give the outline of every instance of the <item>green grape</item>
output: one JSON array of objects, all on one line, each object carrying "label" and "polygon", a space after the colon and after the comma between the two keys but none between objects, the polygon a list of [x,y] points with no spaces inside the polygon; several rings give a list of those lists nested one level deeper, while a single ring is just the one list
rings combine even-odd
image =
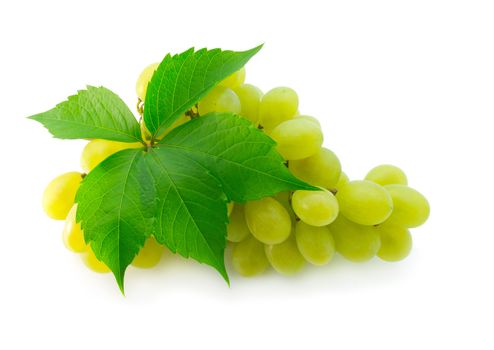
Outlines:
[{"label": "green grape", "polygon": [[137,80],[136,85],[136,92],[139,99],[143,101],[145,100],[146,93],[148,84],[150,81],[155,71],[158,67],[160,63],[152,63],[143,70],[140,74]]},{"label": "green grape", "polygon": [[340,188],[336,195],[339,203],[341,215],[354,222],[363,225],[376,225],[382,223],[390,216],[393,209],[393,202],[388,192],[385,188],[371,181],[364,180],[362,181],[352,181]]},{"label": "green grape", "polygon": [[294,212],[291,206],[291,192],[289,191],[284,191],[286,192],[281,192],[275,195],[274,198],[283,205],[283,206],[287,211],[291,219],[293,225],[295,223],[296,219],[295,213]]},{"label": "green grape", "polygon": [[50,218],[58,220],[65,220],[72,206],[73,206],[76,194],[82,179],[82,174],[78,172],[69,172],[61,175],[52,180],[47,186],[43,194],[42,201],[42,205],[45,212]]},{"label": "green grape", "polygon": [[341,172],[340,176],[335,186],[335,187],[337,190],[341,188],[345,185],[350,182],[348,176],[343,172]]},{"label": "green grape", "polygon": [[76,218],[77,204],[74,204],[68,213],[63,231],[63,241],[68,250],[79,253],[86,251],[86,246],[83,233],[80,224],[76,222]]},{"label": "green grape", "polygon": [[335,197],[331,192],[325,190],[317,191],[311,191],[299,190],[294,192],[292,199],[292,207],[295,213],[301,220],[307,224],[318,227],[327,225],[334,221],[338,215],[339,211],[339,207],[338,202]]},{"label": "green grape", "polygon": [[265,252],[268,260],[272,267],[279,273],[287,276],[296,274],[298,272],[305,266],[305,260],[298,249],[297,244],[294,237],[292,236],[280,244],[268,245],[265,246]]},{"label": "green grape", "polygon": [[233,90],[227,87],[221,86],[217,86],[207,94],[203,99],[199,101],[198,106],[198,111],[201,116],[211,112],[229,112],[237,114],[241,113],[241,104],[239,98]]},{"label": "green grape", "polygon": [[110,270],[107,265],[99,260],[98,260],[90,246],[91,245],[88,245],[85,252],[81,254],[81,258],[85,265],[90,269],[95,272],[100,273],[106,273],[110,272]]},{"label": "green grape", "polygon": [[244,117],[252,122],[256,127],[259,123],[259,107],[261,99],[263,95],[261,90],[255,86],[248,84],[243,84],[233,89],[234,91],[240,99],[241,109],[240,114]]},{"label": "green grape", "polygon": [[279,124],[282,122],[293,118],[298,110],[298,95],[293,89],[286,87],[277,87],[267,92],[262,98],[259,109],[260,122],[263,127],[268,133],[272,130]]},{"label": "green grape", "polygon": [[281,243],[289,237],[292,225],[290,217],[286,209],[276,199],[269,197],[258,200],[249,202],[245,205],[245,218],[250,231],[260,242],[267,244],[274,244]]},{"label": "green grape", "polygon": [[294,118],[299,119],[303,119],[314,123],[319,127],[321,127],[320,123],[318,119],[312,116],[306,115],[300,115],[297,111],[297,113]]},{"label": "green grape", "polygon": [[270,134],[271,138],[277,142],[277,151],[287,160],[297,160],[309,157],[319,152],[323,141],[323,135],[321,129],[316,124],[300,118],[285,121],[278,125]]},{"label": "green grape", "polygon": [[295,235],[298,248],[303,257],[310,263],[317,266],[321,266],[326,264],[333,258],[335,251],[335,244],[334,239],[328,227],[327,226],[317,227],[312,226],[300,221],[296,224]]},{"label": "green grape", "polygon": [[124,142],[119,142],[100,139],[94,139],[87,144],[83,150],[81,157],[81,166],[85,172],[89,172],[93,169],[100,163],[111,155],[122,150],[130,148],[136,148],[143,147],[143,144],[139,142],[128,143]]},{"label": "green grape", "polygon": [[268,268],[269,264],[264,249],[264,245],[252,236],[248,236],[245,240],[234,244],[232,252],[232,265],[236,272],[243,276],[254,276],[263,273]]},{"label": "green grape", "polygon": [[403,185],[386,185],[385,188],[390,194],[394,204],[394,210],[388,220],[391,223],[397,224],[409,228],[418,227],[427,221],[430,213],[430,207],[428,201],[422,194],[410,187]]},{"label": "green grape", "polygon": [[244,83],[246,74],[245,67],[242,67],[241,69],[232,74],[228,77],[219,83],[220,86],[223,86],[228,88],[233,89],[243,84]]},{"label": "green grape", "polygon": [[376,255],[383,260],[393,262],[402,260],[408,256],[412,247],[412,238],[409,231],[402,226],[386,223],[376,226],[375,230],[380,234],[381,246]]},{"label": "green grape", "polygon": [[143,246],[139,252],[134,258],[131,264],[132,266],[140,268],[152,268],[158,264],[163,254],[164,250],[163,245],[159,244],[154,237],[149,237],[145,242]]},{"label": "green grape", "polygon": [[363,262],[372,259],[377,253],[381,244],[379,234],[373,227],[360,225],[350,221],[341,215],[330,225],[329,228],[334,238],[337,252],[338,252],[348,260],[356,262]]},{"label": "green grape", "polygon": [[293,160],[289,162],[289,168],[294,175],[314,186],[319,186],[328,189],[332,189],[336,187],[341,174],[341,165],[337,156],[331,151],[325,148],[321,148],[320,151],[310,157],[298,160]]},{"label": "green grape", "polygon": [[405,173],[399,168],[395,166],[391,165],[385,165],[381,165],[377,166],[370,170],[368,174],[366,175],[365,179],[376,183],[383,186],[391,184],[396,184],[407,185],[408,182]]},{"label": "green grape", "polygon": [[244,205],[236,204],[233,209],[230,215],[230,219],[229,223],[227,227],[227,239],[232,242],[239,242],[243,240],[250,235],[250,232],[245,219]]}]

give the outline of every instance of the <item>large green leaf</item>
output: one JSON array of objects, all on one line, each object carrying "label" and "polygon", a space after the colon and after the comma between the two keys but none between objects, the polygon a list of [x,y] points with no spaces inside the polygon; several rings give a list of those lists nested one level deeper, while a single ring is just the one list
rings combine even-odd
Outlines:
[{"label": "large green leaf", "polygon": [[203,49],[196,51],[190,49],[180,54],[172,56],[168,54],[161,63],[154,74],[147,88],[144,112],[145,123],[152,135],[158,135],[169,126],[183,113],[192,107],[202,97],[218,83],[242,67],[261,49],[262,45],[250,50],[241,52],[225,51],[218,49],[209,50]]},{"label": "large green leaf", "polygon": [[141,140],[140,127],[138,122],[132,113],[122,100],[115,94],[109,90],[103,87],[96,87],[88,86],[86,90],[81,90],[75,95],[69,97],[68,100],[61,103],[49,111],[31,116],[30,118],[42,123],[50,132],[54,137],[64,139],[91,139],[95,138],[126,142],[135,142]]}]

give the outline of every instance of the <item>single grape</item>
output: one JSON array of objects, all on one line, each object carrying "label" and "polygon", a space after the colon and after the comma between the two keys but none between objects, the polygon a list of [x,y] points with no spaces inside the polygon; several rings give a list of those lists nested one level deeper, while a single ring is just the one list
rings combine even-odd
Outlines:
[{"label": "single grape", "polygon": [[136,91],[138,98],[145,102],[145,98],[148,84],[150,81],[155,71],[158,67],[160,63],[152,63],[143,70],[140,74],[137,80],[136,85]]},{"label": "single grape", "polygon": [[74,204],[70,210],[67,216],[63,231],[63,241],[66,247],[73,252],[80,253],[86,251],[86,244],[84,238],[83,232],[81,228],[79,223],[76,222],[76,218],[77,204]]},{"label": "single grape", "polygon": [[295,213],[301,220],[307,224],[318,227],[327,225],[334,221],[338,215],[339,211],[338,202],[335,197],[331,192],[325,190],[317,191],[312,191],[298,190],[293,193],[292,200],[292,207]]},{"label": "single grape", "polygon": [[201,116],[211,112],[229,112],[237,114],[241,113],[241,104],[239,98],[233,90],[227,87],[221,86],[217,86],[207,94],[203,99],[199,101],[198,106],[198,111]]},{"label": "single grape", "polygon": [[343,172],[341,172],[340,176],[335,186],[336,189],[338,190],[348,183],[350,182],[350,181],[347,175]]},{"label": "single grape", "polygon": [[134,258],[131,264],[132,266],[140,268],[152,268],[158,264],[163,254],[164,250],[163,245],[159,244],[154,237],[149,237],[145,242],[143,246],[139,252]]},{"label": "single grape", "polygon": [[408,181],[406,176],[404,172],[399,168],[392,165],[388,165],[384,164],[386,165],[381,165],[377,166],[370,170],[368,174],[366,175],[365,179],[376,183],[382,186],[392,184],[396,184],[407,185]]},{"label": "single grape", "polygon": [[234,88],[234,91],[240,99],[241,109],[240,115],[251,121],[256,127],[259,123],[259,107],[261,99],[263,95],[261,90],[255,86],[248,84],[244,84]]},{"label": "single grape", "polygon": [[78,172],[69,172],[61,175],[52,180],[47,186],[43,194],[42,201],[42,205],[45,212],[50,218],[58,220],[65,220],[74,203],[75,197],[81,181],[82,179],[82,174]]},{"label": "single grape", "polygon": [[260,122],[263,127],[268,133],[272,130],[279,124],[282,122],[293,118],[298,110],[298,95],[293,89],[286,87],[277,87],[267,92],[262,98],[259,109]]},{"label": "single grape", "polygon": [[111,155],[122,150],[130,148],[136,148],[143,147],[143,144],[139,142],[129,143],[112,141],[100,139],[94,139],[89,142],[84,148],[81,157],[81,166],[85,172],[89,172],[93,169],[100,163]]},{"label": "single grape", "polygon": [[335,240],[336,251],[349,260],[356,262],[363,262],[372,259],[377,253],[381,244],[379,234],[373,227],[360,225],[350,221],[341,215],[329,226],[329,228]]},{"label": "single grape", "polygon": [[267,197],[259,200],[248,202],[245,206],[245,218],[250,231],[260,242],[267,244],[274,244],[281,243],[289,237],[292,225],[290,217],[286,209],[276,200],[270,197]]},{"label": "single grape", "polygon": [[380,234],[381,246],[377,254],[380,259],[390,262],[399,261],[409,256],[412,246],[412,238],[409,231],[402,226],[386,223],[376,226],[375,230]]},{"label": "single grape", "polygon": [[319,152],[323,141],[323,135],[321,129],[316,124],[300,118],[285,121],[278,125],[270,134],[271,138],[277,142],[277,150],[286,160],[296,160],[309,157]]},{"label": "single grape", "polygon": [[305,260],[298,249],[297,244],[294,237],[292,236],[280,244],[268,245],[265,246],[265,252],[268,260],[272,267],[279,273],[287,276],[296,274],[298,272],[305,266]]},{"label": "single grape", "polygon": [[110,270],[107,265],[99,260],[98,260],[90,246],[91,245],[88,245],[85,252],[81,254],[81,258],[85,265],[90,269],[95,272],[102,273],[106,273],[110,272]]},{"label": "single grape", "polygon": [[291,205],[291,192],[289,191],[284,191],[286,192],[281,192],[275,195],[274,197],[287,211],[291,219],[293,225],[296,221],[296,217]]},{"label": "single grape", "polygon": [[427,221],[430,213],[430,207],[428,201],[422,194],[410,187],[403,185],[386,185],[384,187],[390,194],[394,204],[394,208],[393,212],[389,218],[388,222],[404,226],[404,227],[411,228],[418,227]]},{"label": "single grape", "polygon": [[232,252],[232,265],[236,272],[243,276],[254,276],[263,273],[268,268],[269,264],[264,249],[264,245],[252,236],[250,236],[242,241],[234,244]]},{"label": "single grape", "polygon": [[337,156],[331,151],[325,148],[321,148],[320,151],[310,157],[298,160],[293,160],[289,162],[289,169],[294,175],[306,182],[314,186],[319,186],[328,189],[332,189],[336,187],[341,174],[341,165]]},{"label": "single grape", "polygon": [[333,257],[335,253],[335,244],[334,239],[328,227],[327,226],[317,227],[312,226],[300,221],[296,224],[295,235],[298,248],[303,257],[310,263],[317,266],[321,266],[327,264]]},{"label": "single grape", "polygon": [[363,225],[376,225],[382,223],[390,216],[393,209],[393,202],[389,193],[385,188],[371,181],[364,180],[362,181],[351,181],[338,190],[336,197],[338,200],[341,214],[353,222]]},{"label": "single grape", "polygon": [[241,69],[232,74],[228,77],[219,83],[219,85],[233,89],[243,84],[244,83],[246,74],[245,67],[242,67]]},{"label": "single grape", "polygon": [[314,123],[319,127],[321,127],[320,123],[318,119],[312,116],[306,115],[301,115],[298,113],[297,113],[294,118],[299,119],[303,119]]},{"label": "single grape", "polygon": [[227,239],[232,242],[239,242],[243,240],[249,236],[250,232],[246,222],[245,217],[244,205],[236,204],[233,209],[230,215],[230,219],[229,223],[227,227]]}]

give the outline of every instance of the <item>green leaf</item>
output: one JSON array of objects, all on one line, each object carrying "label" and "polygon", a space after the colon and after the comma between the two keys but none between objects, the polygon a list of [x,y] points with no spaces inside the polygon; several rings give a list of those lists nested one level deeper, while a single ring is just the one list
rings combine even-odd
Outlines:
[{"label": "green leaf", "polygon": [[230,113],[212,113],[193,120],[175,129],[162,140],[161,144],[169,148],[177,149],[182,152],[184,159],[192,159],[200,164],[214,175],[221,183],[225,192],[229,199],[238,202],[253,200],[272,195],[283,191],[300,189],[311,190],[319,189],[309,185],[293,176],[284,164],[284,160],[275,149],[276,143],[264,133],[255,127],[248,120]]},{"label": "green leaf", "polygon": [[109,90],[103,87],[96,87],[88,86],[86,90],[78,91],[78,94],[69,97],[68,100],[59,104],[54,108],[46,112],[34,115],[28,118],[33,119],[43,124],[50,132],[54,137],[64,139],[92,139],[94,138],[125,142],[132,142],[141,141],[140,125],[132,113],[122,100],[115,94]]},{"label": "green leaf", "polygon": [[189,109],[218,83],[241,68],[261,49],[262,45],[250,50],[241,52],[225,51],[218,49],[209,50],[203,49],[196,51],[192,48],[180,54],[172,56],[168,54],[163,60],[154,74],[147,88],[144,112],[144,120],[147,127],[153,136],[158,135],[169,126],[183,113]]}]

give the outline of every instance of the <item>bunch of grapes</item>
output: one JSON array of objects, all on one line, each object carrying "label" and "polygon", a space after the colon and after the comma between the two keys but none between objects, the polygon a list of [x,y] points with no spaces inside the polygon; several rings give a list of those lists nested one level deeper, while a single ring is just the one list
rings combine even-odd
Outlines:
[{"label": "bunch of grapes", "polygon": [[[311,116],[300,114],[298,96],[292,88],[277,87],[264,94],[255,85],[245,84],[245,69],[243,68],[216,86],[191,110],[184,114],[157,137],[162,138],[173,129],[191,119],[212,112],[231,112],[243,116],[277,142],[277,149],[294,175],[314,186],[321,191],[291,191],[245,203],[228,203],[229,222],[227,230],[227,239],[232,246],[232,266],[242,276],[253,276],[262,273],[271,265],[280,274],[291,275],[300,271],[307,262],[317,266],[327,265],[337,252],[350,261],[361,262],[369,260],[376,256],[386,261],[400,261],[410,253],[412,240],[409,229],[422,225],[429,216],[429,204],[424,196],[409,186],[406,175],[400,168],[390,165],[381,165],[373,168],[362,181],[351,181],[341,169],[340,161],[333,151],[323,147],[323,135],[318,120]],[[109,272],[108,266],[97,260],[89,245],[85,243],[82,230],[75,219],[77,209],[74,198],[84,173],[70,172],[56,178],[48,185],[43,197],[43,208],[52,219],[67,220],[63,232],[63,241],[69,250],[79,253],[87,266],[96,272]],[[141,143],[124,143],[92,139],[84,148],[81,159],[82,167],[86,174],[110,155],[125,148],[142,147]],[[150,268],[159,262],[166,249],[150,237],[132,263],[135,267]],[[145,68],[139,77],[136,86],[141,114],[148,84],[157,67],[157,63]],[[141,129],[144,139],[149,139],[149,133],[141,117]]]}]

